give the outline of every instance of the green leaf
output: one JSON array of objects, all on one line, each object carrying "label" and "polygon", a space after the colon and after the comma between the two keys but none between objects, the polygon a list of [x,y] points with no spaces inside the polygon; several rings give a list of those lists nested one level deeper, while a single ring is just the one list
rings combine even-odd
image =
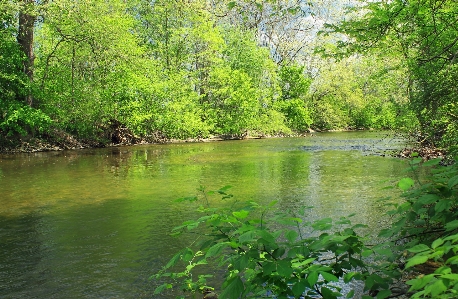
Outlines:
[{"label": "green leaf", "polygon": [[239,219],[244,219],[249,215],[249,211],[243,210],[239,211],[232,212],[233,216],[234,216]]},{"label": "green leaf", "polygon": [[265,276],[269,275],[273,272],[276,271],[276,264],[273,262],[264,262],[262,266],[262,271],[264,275]]},{"label": "green leaf", "polygon": [[347,283],[351,281],[354,277],[357,279],[358,279],[358,278],[361,274],[357,272],[349,272],[344,275],[344,282]]},{"label": "green leaf", "polygon": [[325,218],[320,220],[319,220],[312,224],[312,227],[317,230],[321,231],[330,229],[331,227],[332,229],[332,219],[330,218]]},{"label": "green leaf", "polygon": [[424,205],[428,205],[433,203],[437,201],[437,200],[441,198],[438,195],[434,194],[427,194],[418,198],[418,199],[413,205],[415,209],[419,209],[420,207]]},{"label": "green leaf", "polygon": [[348,299],[353,298],[353,297],[355,293],[355,292],[356,291],[352,290],[347,294],[346,298]]},{"label": "green leaf", "polygon": [[435,205],[435,210],[438,214],[439,213],[443,211],[448,209],[450,205],[450,201],[445,199],[441,200]]},{"label": "green leaf", "polygon": [[330,273],[326,272],[320,272],[320,273],[327,282],[338,282],[339,280],[336,276]]},{"label": "green leaf", "polygon": [[239,242],[243,244],[252,242],[256,237],[256,235],[254,231],[249,231],[239,236]]},{"label": "green leaf", "polygon": [[172,257],[166,265],[165,268],[167,269],[174,266],[180,259],[182,254],[183,254],[183,251],[181,251],[179,252]]},{"label": "green leaf", "polygon": [[391,257],[393,256],[393,252],[392,249],[388,248],[378,248],[374,249],[374,250],[378,255],[387,257]]},{"label": "green leaf", "polygon": [[298,298],[304,293],[305,289],[309,287],[309,285],[307,281],[305,280],[301,280],[297,282],[296,282],[292,288],[292,291],[295,297]]},{"label": "green leaf", "polygon": [[434,158],[436,159],[432,159],[427,161],[423,163],[423,166],[434,166],[439,164],[442,160],[442,158]]},{"label": "green leaf", "polygon": [[417,255],[413,257],[408,259],[408,261],[405,267],[408,268],[412,267],[416,265],[425,263],[428,259],[428,257],[427,256]]},{"label": "green leaf", "polygon": [[284,255],[285,251],[286,251],[284,247],[280,247],[276,249],[272,252],[272,256],[276,259],[280,258]]},{"label": "green leaf", "polygon": [[444,240],[440,238],[437,239],[432,243],[431,248],[434,249],[443,244],[444,242]]},{"label": "green leaf", "polygon": [[398,185],[401,190],[406,191],[411,188],[414,184],[416,182],[410,178],[404,178],[399,181]]},{"label": "green leaf", "polygon": [[[446,291],[447,290],[447,286],[445,285],[443,280],[438,280],[431,285],[429,287],[431,291],[431,294],[432,298],[435,298],[440,294]],[[426,288],[425,289],[426,291]]]},{"label": "green leaf", "polygon": [[227,185],[223,187],[216,191],[219,193],[223,193],[230,189],[231,188],[233,187],[231,185]]},{"label": "green leaf", "polygon": [[458,175],[455,176],[449,179],[448,183],[448,187],[451,189],[452,188],[456,185],[458,184]]},{"label": "green leaf", "polygon": [[441,275],[440,278],[453,280],[458,281],[458,274],[443,274],[445,275]]},{"label": "green leaf", "polygon": [[221,243],[218,243],[209,248],[205,256],[207,258],[215,256],[220,254],[223,249],[227,247],[229,247],[229,243],[225,242]]},{"label": "green leaf", "polygon": [[411,248],[407,249],[408,251],[413,253],[417,253],[429,250],[430,249],[427,245],[421,244],[417,244],[419,245],[416,245]]},{"label": "green leaf", "polygon": [[409,291],[418,290],[424,288],[434,277],[434,275],[427,275],[422,277],[410,280],[406,282],[407,285],[411,285],[411,287],[409,290]]},{"label": "green leaf", "polygon": [[194,255],[194,253],[190,248],[186,248],[183,252],[182,257],[181,257],[184,262],[187,262],[193,259]]},{"label": "green leaf", "polygon": [[298,236],[298,232],[294,230],[290,230],[285,233],[285,238],[291,243],[292,243],[296,240]]},{"label": "green leaf", "polygon": [[369,249],[367,250],[362,251],[361,255],[363,256],[361,257],[367,257],[373,254],[373,251]]},{"label": "green leaf", "polygon": [[226,299],[237,299],[240,297],[244,290],[244,286],[239,276],[237,276],[227,281],[227,285],[223,286],[223,290],[219,297],[219,298]]},{"label": "green leaf", "polygon": [[350,228],[354,230],[356,229],[361,228],[368,228],[368,225],[362,224],[357,224],[353,226]]},{"label": "green leaf", "polygon": [[241,271],[243,271],[247,269],[249,265],[250,261],[250,257],[245,254],[243,255],[238,255],[238,256],[232,260],[232,264],[236,270]]},{"label": "green leaf", "polygon": [[284,277],[289,278],[293,272],[294,271],[289,260],[280,260],[277,264],[277,270],[278,274]]},{"label": "green leaf", "polygon": [[275,237],[267,231],[266,230],[262,230],[258,232],[259,236],[260,237],[266,241],[267,241],[268,244],[275,244]]},{"label": "green leaf", "polygon": [[458,220],[454,220],[450,222],[445,225],[446,230],[449,231],[453,230],[457,228],[458,228]]},{"label": "green leaf", "polygon": [[318,279],[319,276],[317,272],[312,272],[307,276],[307,280],[310,286],[312,287],[317,283]]},{"label": "green leaf", "polygon": [[321,292],[324,299],[337,299],[337,293],[334,292],[328,288],[324,287],[321,287]]},{"label": "green leaf", "polygon": [[273,201],[269,202],[268,207],[270,208],[274,206],[278,203],[278,200],[271,200]]},{"label": "green leaf", "polygon": [[172,288],[172,284],[166,283],[165,283],[161,285],[156,288],[154,292],[154,295],[158,295],[159,294],[166,289],[170,289]]},{"label": "green leaf", "polygon": [[391,295],[391,291],[389,290],[382,290],[378,292],[376,298],[379,299],[383,299],[387,298]]}]

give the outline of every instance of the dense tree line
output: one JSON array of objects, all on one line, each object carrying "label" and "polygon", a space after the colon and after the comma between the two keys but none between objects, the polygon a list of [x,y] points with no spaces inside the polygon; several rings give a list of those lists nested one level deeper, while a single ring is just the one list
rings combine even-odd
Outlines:
[{"label": "dense tree line", "polygon": [[324,21],[332,21],[326,1],[317,1],[306,4],[300,2],[276,1],[164,1],[83,1],[57,0],[53,1],[3,0],[0,9],[0,91],[0,131],[3,136],[37,135],[57,130],[69,133],[79,138],[107,139],[106,132],[112,123],[121,124],[138,136],[148,136],[159,133],[166,138],[192,138],[223,134],[238,136],[288,134],[314,129],[361,128],[395,128],[414,125],[407,108],[407,78],[396,57],[355,56],[339,60],[314,54],[316,46],[335,47],[336,40],[318,36],[317,32]]},{"label": "dense tree line", "polygon": [[359,5],[353,6],[349,13],[357,16],[337,25],[331,26],[334,32],[343,33],[350,38],[340,43],[348,53],[366,53],[375,49],[399,57],[407,75],[408,81],[408,94],[410,106],[419,122],[424,141],[439,146],[456,149],[456,142],[458,138],[457,98],[456,82],[458,77],[457,68],[458,40],[457,36],[458,28],[457,18],[458,14],[458,4],[454,1],[435,1],[417,0],[409,1],[396,0],[392,1],[359,1]]}]

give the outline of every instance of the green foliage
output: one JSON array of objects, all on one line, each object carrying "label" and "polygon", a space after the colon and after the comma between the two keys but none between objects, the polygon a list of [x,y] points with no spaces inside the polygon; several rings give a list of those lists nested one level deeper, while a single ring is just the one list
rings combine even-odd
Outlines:
[{"label": "green foliage", "polygon": [[[184,292],[195,292],[206,286],[208,275],[192,275],[198,268],[207,265],[217,265],[227,271],[225,277],[221,284],[220,298],[256,298],[273,294],[278,298],[336,298],[342,295],[338,282],[347,283],[353,280],[364,280],[366,290],[384,289],[377,298],[385,298],[392,293],[387,289],[390,279],[386,274],[379,271],[380,266],[370,266],[365,259],[378,251],[392,256],[391,252],[377,247],[370,249],[364,245],[362,237],[357,234],[356,230],[364,225],[352,225],[348,218],[342,218],[336,221],[328,218],[310,222],[306,220],[310,207],[297,212],[288,211],[282,212],[276,208],[276,201],[264,206],[251,202],[237,202],[227,191],[231,186],[226,186],[217,191],[207,192],[200,187],[201,195],[179,199],[178,201],[198,206],[196,211],[202,216],[195,220],[189,220],[173,230],[175,235],[190,232],[201,235],[193,248],[185,248],[176,254],[161,271],[152,276],[155,280],[169,280],[157,287],[156,293],[176,286]],[[210,194],[220,194],[225,203],[222,207],[216,208],[210,207]]]},{"label": "green foliage", "polygon": [[456,254],[458,250],[458,204],[458,165],[440,166],[440,158],[422,163],[422,158],[416,158],[411,161],[411,169],[415,174],[421,169],[426,167],[429,174],[426,181],[419,181],[415,175],[415,179],[405,178],[398,183],[403,192],[404,201],[395,205],[395,209],[388,214],[396,216],[393,227],[382,231],[380,235],[397,239],[397,244],[393,244],[392,248],[397,248],[407,256],[405,267],[408,271],[422,266],[425,272],[418,274],[406,283],[411,286],[409,291],[413,293],[412,298],[456,298],[458,290],[458,269],[456,265],[458,261]]},{"label": "green foliage", "polygon": [[18,45],[11,32],[7,30],[0,30],[0,99],[6,101],[15,100],[19,100],[20,97],[25,95],[25,91],[27,87],[27,79],[24,73],[22,72],[23,54]]},{"label": "green foliage", "polygon": [[396,0],[394,1],[362,1],[361,5],[356,5],[351,8],[353,17],[348,19],[337,26],[332,26],[335,32],[344,33],[349,37],[346,42],[341,43],[350,52],[367,53],[368,49],[376,47],[380,51],[401,57],[407,69],[407,87],[411,108],[415,113],[421,129],[427,138],[428,142],[438,146],[449,147],[455,145],[458,140],[456,110],[455,106],[457,93],[455,83],[458,77],[456,55],[458,48],[456,41],[456,30],[453,18],[458,12],[458,4],[454,1],[428,1],[422,0],[408,1]]},{"label": "green foliage", "polygon": [[311,82],[311,79],[306,77],[304,73],[304,67],[294,66],[281,66],[279,73],[281,81],[282,95],[282,99],[287,100],[303,98],[305,97],[309,90]]},{"label": "green foliage", "polygon": [[326,68],[322,69],[318,77],[313,81],[310,96],[313,123],[317,128],[332,129],[344,128],[409,129],[415,125],[415,118],[408,107],[407,91],[407,79],[402,65],[398,58],[394,57],[377,58],[376,55],[368,55],[364,57],[349,57],[337,62],[331,60]]},{"label": "green foliage", "polygon": [[[163,282],[165,278],[170,279],[158,287],[156,293],[178,285],[182,291],[195,292],[206,286],[210,277],[205,275],[193,276],[193,272],[203,273],[196,268],[217,265],[227,271],[224,280],[217,286],[222,298],[254,298],[273,295],[279,298],[336,298],[341,295],[339,285],[355,280],[364,281],[364,290],[376,291],[378,298],[387,298],[393,295],[390,286],[402,277],[413,277],[405,283],[410,286],[409,295],[413,298],[456,298],[458,290],[458,165],[440,166],[441,160],[437,159],[424,162],[421,158],[413,158],[408,170],[412,171],[414,177],[401,179],[397,185],[402,191],[403,201],[391,203],[395,208],[386,214],[392,218],[391,226],[380,231],[378,245],[365,245],[365,240],[356,232],[362,225],[351,225],[349,218],[342,218],[336,221],[328,218],[307,222],[308,207],[296,212],[277,210],[275,201],[264,207],[254,202],[237,202],[228,192],[230,185],[213,192],[207,192],[202,187],[200,196],[179,199],[195,206],[201,215],[197,220],[189,220],[173,230],[176,235],[188,232],[200,234],[199,242],[195,243],[193,248],[185,248],[172,258],[164,268],[152,277]],[[224,202],[221,207],[214,208],[210,206],[210,194],[220,194]],[[184,262],[185,270],[181,271],[179,265]],[[346,298],[351,298],[354,293],[350,292]],[[419,180],[419,170],[423,174]]]},{"label": "green foliage", "polygon": [[131,94],[136,93],[135,79],[147,73],[142,63],[147,60],[142,60],[143,50],[138,44],[138,38],[131,33],[134,25],[134,18],[126,13],[126,5],[120,2],[114,3],[96,1],[80,2],[61,0],[54,1],[47,6],[45,20],[37,33],[36,41],[40,45],[36,60],[36,80],[42,109],[53,118],[58,120],[57,124],[63,129],[77,135],[86,137],[97,135],[102,128],[107,125],[110,119],[116,118],[119,106],[124,104]]},{"label": "green foliage", "polygon": [[279,73],[282,96],[276,103],[276,109],[284,114],[289,128],[296,131],[302,132],[308,130],[312,122],[310,109],[308,108],[305,100],[311,84],[311,79],[307,78],[304,73],[304,67],[292,66],[281,66]]},{"label": "green foliage", "polygon": [[25,135],[36,132],[41,133],[47,131],[52,123],[52,120],[40,110],[32,108],[24,103],[14,101],[10,102],[6,102],[0,99],[0,132],[8,136],[12,136],[16,134]]},{"label": "green foliage", "polygon": [[310,110],[306,106],[305,102],[301,99],[292,99],[285,101],[280,101],[276,103],[276,108],[285,116],[288,127],[294,130],[299,132],[303,132],[309,129],[312,122]]},{"label": "green foliage", "polygon": [[208,104],[208,108],[211,112],[213,118],[216,123],[215,127],[219,129],[218,133],[227,134],[232,134],[242,136],[247,130],[254,129],[258,114],[261,106],[258,100],[258,91],[253,85],[250,78],[246,73],[226,67],[222,68],[213,69],[210,74],[209,83],[211,87],[207,98]]}]

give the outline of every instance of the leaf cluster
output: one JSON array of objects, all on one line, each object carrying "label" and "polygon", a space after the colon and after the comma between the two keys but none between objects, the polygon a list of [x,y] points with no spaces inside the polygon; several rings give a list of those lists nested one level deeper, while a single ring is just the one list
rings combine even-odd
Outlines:
[{"label": "leaf cluster", "polygon": [[[181,290],[194,293],[207,286],[209,275],[192,276],[198,267],[215,263],[226,272],[218,288],[221,292],[219,298],[256,298],[273,295],[277,298],[337,298],[343,296],[341,286],[353,280],[365,281],[365,290],[378,290],[378,298],[385,298],[390,295],[389,284],[391,273],[380,271],[384,267],[366,262],[368,257],[378,253],[392,254],[381,246],[370,249],[364,245],[364,239],[356,232],[365,225],[352,225],[348,218],[342,218],[337,221],[327,218],[314,221],[306,221],[310,207],[295,211],[280,212],[276,206],[277,202],[272,202],[265,206],[252,202],[241,203],[235,200],[227,192],[228,186],[209,194],[220,194],[228,207],[214,208],[210,207],[208,193],[202,187],[200,196],[182,198],[178,200],[198,205],[197,210],[202,216],[195,220],[186,221],[174,230],[175,235],[192,232],[199,235],[195,248],[185,248],[172,257],[166,266],[151,278],[162,281],[169,280],[157,287],[156,293],[178,286]],[[355,294],[353,290],[346,294],[349,299]]]},{"label": "leaf cluster", "polygon": [[[405,259],[405,270],[414,272],[415,277],[407,282],[412,293],[412,298],[456,298],[458,290],[458,271],[456,254],[458,250],[458,194],[458,165],[440,166],[441,160],[435,159],[424,163],[421,158],[414,158],[410,163],[409,170],[413,172],[414,178],[404,178],[399,183],[399,187],[404,191],[403,195],[404,199],[401,203],[395,204],[395,209],[387,213],[393,216],[395,220],[392,227],[382,231],[380,236],[393,238],[393,248],[397,248],[402,254]],[[417,175],[419,170],[425,171],[427,169],[426,181],[420,180]]]}]

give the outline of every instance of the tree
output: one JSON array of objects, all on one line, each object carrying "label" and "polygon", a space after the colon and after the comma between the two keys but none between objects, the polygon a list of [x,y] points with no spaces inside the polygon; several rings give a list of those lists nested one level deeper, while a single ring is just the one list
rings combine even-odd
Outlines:
[{"label": "tree", "polygon": [[[23,71],[26,75],[31,83],[28,84],[32,84],[34,77],[34,58],[35,60],[34,51],[34,28],[36,20],[35,0],[21,0],[21,8],[19,12],[18,23],[18,29],[17,40],[23,53],[25,54],[26,58],[23,62]],[[25,100],[27,104],[31,107],[33,106],[33,96],[30,89],[26,96]]]},{"label": "tree", "polygon": [[433,1],[419,0],[409,1],[395,0],[393,1],[360,1],[359,5],[351,7],[355,17],[336,26],[331,27],[334,31],[343,33],[351,37],[341,44],[351,51],[361,52],[373,47],[377,47],[387,52],[395,52],[402,56],[408,68],[409,80],[409,96],[411,105],[417,116],[426,139],[433,144],[449,147],[458,141],[456,96],[457,94],[456,85],[451,83],[458,79],[457,65],[458,43],[456,36],[458,25],[456,18],[458,11],[458,4],[453,1]]},{"label": "tree", "polygon": [[132,33],[135,22],[134,18],[127,13],[127,5],[121,2],[79,1],[60,0],[49,3],[44,22],[38,31],[37,46],[36,80],[39,88],[43,109],[57,121],[61,128],[80,136],[92,136],[109,124],[110,120],[120,118],[120,109],[130,101],[137,90],[140,96],[145,91],[135,85],[141,78],[148,75],[147,61],[143,59],[144,50],[139,44],[139,39]]}]

